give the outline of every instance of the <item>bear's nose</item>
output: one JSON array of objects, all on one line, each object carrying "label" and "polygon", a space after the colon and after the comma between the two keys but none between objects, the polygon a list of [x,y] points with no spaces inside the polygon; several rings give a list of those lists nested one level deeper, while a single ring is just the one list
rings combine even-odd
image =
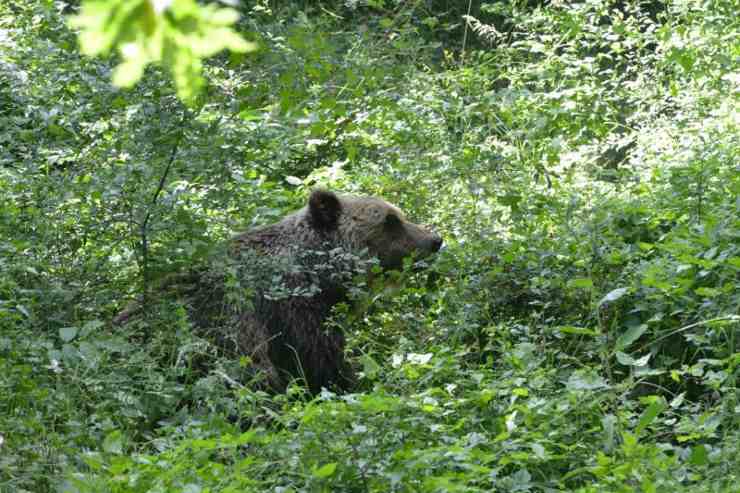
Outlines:
[{"label": "bear's nose", "polygon": [[431,248],[433,252],[437,252],[441,247],[443,243],[443,239],[440,236],[436,235],[432,238],[431,244]]}]

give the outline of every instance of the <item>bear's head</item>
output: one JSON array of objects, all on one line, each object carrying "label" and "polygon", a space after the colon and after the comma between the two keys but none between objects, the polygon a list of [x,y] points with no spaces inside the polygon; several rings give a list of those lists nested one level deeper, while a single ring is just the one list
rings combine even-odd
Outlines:
[{"label": "bear's head", "polygon": [[381,199],[370,197],[339,196],[327,190],[316,190],[311,194],[307,210],[307,216],[313,228],[336,237],[340,241],[350,245],[354,248],[367,248],[370,254],[377,257],[383,269],[398,269],[402,267],[404,258],[413,254],[416,258],[423,258],[438,251],[444,242],[439,235],[407,220],[402,211],[393,205]]}]

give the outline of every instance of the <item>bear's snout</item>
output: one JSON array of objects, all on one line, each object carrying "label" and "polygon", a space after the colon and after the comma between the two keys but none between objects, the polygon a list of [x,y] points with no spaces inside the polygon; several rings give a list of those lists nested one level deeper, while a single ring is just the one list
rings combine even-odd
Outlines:
[{"label": "bear's snout", "polygon": [[422,225],[417,227],[422,233],[422,240],[418,244],[420,249],[428,253],[435,253],[439,251],[444,243],[443,237],[435,232],[434,233],[434,228],[428,225]]},{"label": "bear's snout", "polygon": [[443,244],[443,240],[441,236],[438,235],[433,233],[431,238],[430,241],[430,251],[435,252],[439,251]]}]

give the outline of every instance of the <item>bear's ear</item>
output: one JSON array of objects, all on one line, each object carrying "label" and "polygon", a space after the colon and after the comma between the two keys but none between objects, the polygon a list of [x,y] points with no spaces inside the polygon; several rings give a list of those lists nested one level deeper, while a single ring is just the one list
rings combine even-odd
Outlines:
[{"label": "bear's ear", "polygon": [[311,223],[315,228],[323,230],[331,230],[336,228],[342,207],[339,198],[332,192],[325,190],[316,190],[312,192],[309,201],[309,218]]}]

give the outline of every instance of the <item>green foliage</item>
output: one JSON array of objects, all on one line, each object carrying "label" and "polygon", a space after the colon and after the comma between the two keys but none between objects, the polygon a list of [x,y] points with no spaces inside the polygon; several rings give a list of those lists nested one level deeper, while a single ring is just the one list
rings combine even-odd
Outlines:
[{"label": "green foliage", "polygon": [[[236,29],[265,48],[244,60],[215,57],[201,64],[208,88],[195,112],[182,106],[164,74],[154,68],[128,91],[109,86],[110,60],[81,57],[57,1],[25,0],[0,4],[0,368],[0,491],[84,492],[213,491],[581,491],[735,491],[740,478],[739,311],[740,235],[738,20],[736,2],[483,2],[462,25],[466,9],[448,2],[244,2]],[[193,330],[182,306],[164,295],[137,321],[122,329],[109,323],[132,295],[153,294],[160,279],[195,267],[215,254],[232,232],[273,221],[301,205],[314,185],[383,196],[443,233],[447,246],[425,270],[393,274],[368,286],[358,282],[352,306],[339,306],[326,330],[344,330],[359,379],[353,394],[309,396],[296,384],[283,395],[268,395],[253,385],[249,358],[226,355]],[[211,29],[231,29],[232,23],[212,24],[215,5],[197,7],[197,31],[173,10],[195,5],[177,2],[154,15],[149,2],[114,2],[116,22],[86,16],[108,51],[129,42],[144,43],[147,58],[188,74],[233,36],[213,37]],[[164,56],[165,33],[178,48],[171,59]]]},{"label": "green foliage", "polygon": [[230,27],[238,20],[238,13],[233,9],[219,8],[214,5],[201,6],[194,0],[115,0],[85,0],[82,4],[80,13],[70,18],[70,26],[80,29],[79,40],[82,53],[91,56],[106,55],[116,48],[123,59],[113,72],[113,83],[121,87],[131,87],[141,78],[147,65],[151,63],[162,63],[171,73],[175,82],[178,96],[184,101],[192,103],[204,86],[202,60],[227,48],[236,54],[256,50],[256,44],[247,42]]}]

